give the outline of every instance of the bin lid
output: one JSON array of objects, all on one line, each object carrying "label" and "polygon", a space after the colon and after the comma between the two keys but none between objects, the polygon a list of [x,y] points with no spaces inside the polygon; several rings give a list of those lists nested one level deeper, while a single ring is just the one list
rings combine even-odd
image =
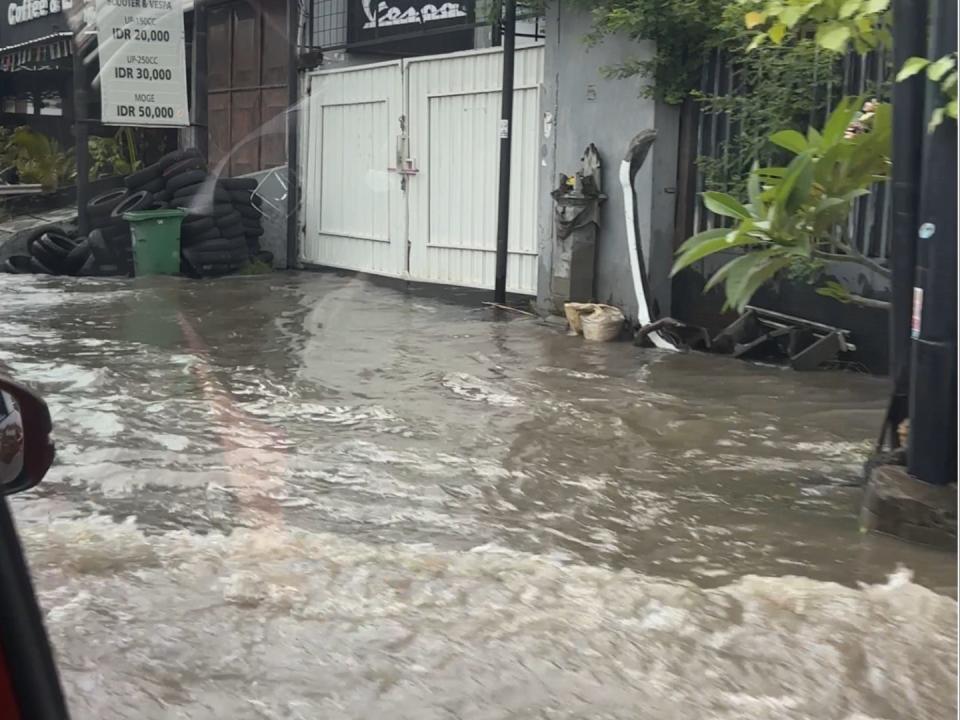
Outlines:
[{"label": "bin lid", "polygon": [[149,220],[180,217],[181,218],[186,216],[187,212],[181,209],[175,208],[148,210],[138,211],[132,211],[123,213],[123,219],[129,222],[137,222]]}]

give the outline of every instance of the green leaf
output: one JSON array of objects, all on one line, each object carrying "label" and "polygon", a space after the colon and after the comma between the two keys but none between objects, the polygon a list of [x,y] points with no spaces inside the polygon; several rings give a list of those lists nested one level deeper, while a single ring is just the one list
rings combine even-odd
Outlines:
[{"label": "green leaf", "polygon": [[851,301],[850,292],[843,286],[835,281],[828,281],[821,287],[816,289],[817,294],[835,299],[843,303],[847,303]]},{"label": "green leaf", "polygon": [[677,254],[682,253],[697,245],[702,242],[713,239],[726,237],[730,229],[724,228],[714,228],[703,231],[692,236],[685,241],[677,250]]},{"label": "green leaf", "polygon": [[842,139],[847,128],[855,116],[856,112],[853,98],[847,97],[842,100],[831,114],[823,128],[822,135],[823,139],[822,146],[828,146],[833,145]]},{"label": "green leaf", "polygon": [[781,22],[785,24],[787,28],[792,29],[803,16],[806,11],[803,7],[797,6],[789,6],[780,15]]},{"label": "green leaf", "polygon": [[875,31],[876,41],[875,45],[888,49],[893,47],[893,37],[890,31],[885,28],[881,28]]},{"label": "green leaf", "polygon": [[896,77],[897,82],[902,81],[924,70],[931,62],[925,58],[914,56],[907,59],[898,73]]},{"label": "green leaf", "polygon": [[820,146],[822,140],[822,136],[816,128],[809,126],[807,132],[807,143],[809,147],[816,148]]},{"label": "green leaf", "polygon": [[727,302],[733,304],[738,312],[742,313],[752,297],[761,286],[770,280],[779,272],[787,267],[794,261],[790,258],[776,258],[758,264],[744,275],[745,276],[734,289],[734,294],[732,298],[729,288]]},{"label": "green leaf", "polygon": [[927,67],[927,77],[934,82],[939,82],[947,72],[955,67],[955,59],[948,55],[937,60]]},{"label": "green leaf", "polygon": [[803,153],[796,156],[788,166],[782,182],[777,186],[774,205],[778,211],[782,211],[781,217],[787,217],[793,212],[788,208],[792,207],[794,198],[793,192],[798,180],[802,179],[808,193],[812,179],[812,173],[808,175],[807,170],[812,170],[812,159],[808,153]]},{"label": "green leaf", "polygon": [[949,74],[941,83],[941,89],[944,93],[949,95],[951,92],[956,95],[958,75],[956,71]]},{"label": "green leaf", "polygon": [[755,49],[768,40],[768,36],[764,33],[759,33],[752,40],[747,47],[747,52],[751,51]]},{"label": "green leaf", "polygon": [[755,258],[758,253],[749,253],[731,260],[715,272],[708,281],[704,288],[704,292],[707,292],[724,280],[731,271],[736,271],[737,267],[755,262]]},{"label": "green leaf", "polygon": [[744,22],[746,29],[752,29],[755,27],[764,23],[767,17],[766,13],[757,11],[747,12],[744,18]]},{"label": "green leaf", "polygon": [[848,200],[841,197],[827,197],[829,198],[824,198],[818,202],[814,210],[814,217],[827,213],[834,214],[838,209],[848,205]]},{"label": "green leaf", "polygon": [[756,169],[757,174],[761,179],[778,180],[783,178],[787,169],[783,167],[765,167]]},{"label": "green leaf", "polygon": [[887,10],[890,4],[890,0],[866,0],[866,1],[862,9],[862,13],[869,14],[875,14],[883,12]]},{"label": "green leaf", "polygon": [[841,19],[846,19],[852,16],[860,7],[862,3],[862,0],[845,0],[840,7],[838,17]]},{"label": "green leaf", "polygon": [[957,119],[958,101],[955,99],[947,103],[944,109],[946,115],[951,118],[955,120]]},{"label": "green leaf", "polygon": [[835,52],[842,52],[846,49],[846,45],[851,35],[851,30],[847,25],[837,22],[827,22],[817,28],[816,36],[816,40],[819,45],[825,49]]},{"label": "green leaf", "polygon": [[814,164],[809,156],[797,156],[806,158],[806,162],[800,163],[800,169],[797,175],[785,204],[786,211],[790,214],[796,213],[808,200],[813,184],[814,168]]},{"label": "green leaf", "polygon": [[684,268],[709,255],[736,247],[745,245],[754,244],[756,240],[745,235],[741,235],[736,231],[728,232],[724,230],[724,236],[709,238],[700,242],[683,253],[676,261],[670,273],[671,277]]},{"label": "green leaf", "polygon": [[796,154],[803,152],[807,149],[807,142],[803,135],[795,130],[782,130],[770,136],[770,141],[777,145],[786,149]]},{"label": "green leaf", "polygon": [[941,107],[942,108],[937,108],[932,112],[930,120],[928,124],[928,132],[933,133],[936,128],[942,123],[945,113],[945,109]]},{"label": "green leaf", "polygon": [[778,22],[771,27],[767,32],[772,42],[777,45],[780,45],[786,33],[787,27],[784,23]]},{"label": "green leaf", "polygon": [[763,200],[761,196],[762,192],[757,164],[755,161],[747,180],[747,189],[749,201],[753,207],[753,214],[757,216],[763,216],[765,213],[765,208]]},{"label": "green leaf", "polygon": [[723,216],[742,219],[748,219],[752,217],[749,211],[737,200],[728,194],[714,191],[703,192],[703,200],[705,205],[710,211]]}]

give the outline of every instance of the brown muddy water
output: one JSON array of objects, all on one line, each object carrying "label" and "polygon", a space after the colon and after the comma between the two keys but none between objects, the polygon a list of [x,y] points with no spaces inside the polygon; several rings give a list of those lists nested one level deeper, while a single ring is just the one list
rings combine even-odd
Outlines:
[{"label": "brown muddy water", "polygon": [[498,322],[487,309],[402,293],[352,277],[281,274],[205,282],[93,280],[0,276],[0,369],[42,390],[51,406],[60,456],[43,485],[13,501],[75,719],[480,719],[956,718],[956,557],[858,532],[859,467],[879,427],[887,386],[883,379],[833,372],[805,374],[714,357],[641,350],[626,344],[590,345],[525,317]]}]

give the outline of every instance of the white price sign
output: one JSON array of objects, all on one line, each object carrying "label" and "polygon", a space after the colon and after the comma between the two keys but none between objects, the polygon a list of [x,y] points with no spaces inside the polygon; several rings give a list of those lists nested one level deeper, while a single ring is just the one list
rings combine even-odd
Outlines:
[{"label": "white price sign", "polygon": [[181,0],[97,0],[96,18],[99,49],[102,123],[131,126],[189,126],[189,118],[186,84],[185,35]]}]

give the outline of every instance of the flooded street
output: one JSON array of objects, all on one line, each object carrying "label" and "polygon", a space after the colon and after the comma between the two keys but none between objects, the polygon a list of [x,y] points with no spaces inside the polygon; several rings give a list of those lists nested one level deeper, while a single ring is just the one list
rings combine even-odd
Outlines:
[{"label": "flooded street", "polygon": [[497,322],[489,309],[403,293],[348,276],[279,274],[212,281],[86,280],[0,275],[0,370],[42,391],[53,413],[59,459],[42,485],[12,500],[75,720],[211,720],[383,718],[394,720],[800,718],[956,718],[956,557],[858,531],[860,467],[878,432],[888,389],[887,380],[848,373],[800,373],[722,358],[641,350],[626,343],[591,345],[523,316]]}]

